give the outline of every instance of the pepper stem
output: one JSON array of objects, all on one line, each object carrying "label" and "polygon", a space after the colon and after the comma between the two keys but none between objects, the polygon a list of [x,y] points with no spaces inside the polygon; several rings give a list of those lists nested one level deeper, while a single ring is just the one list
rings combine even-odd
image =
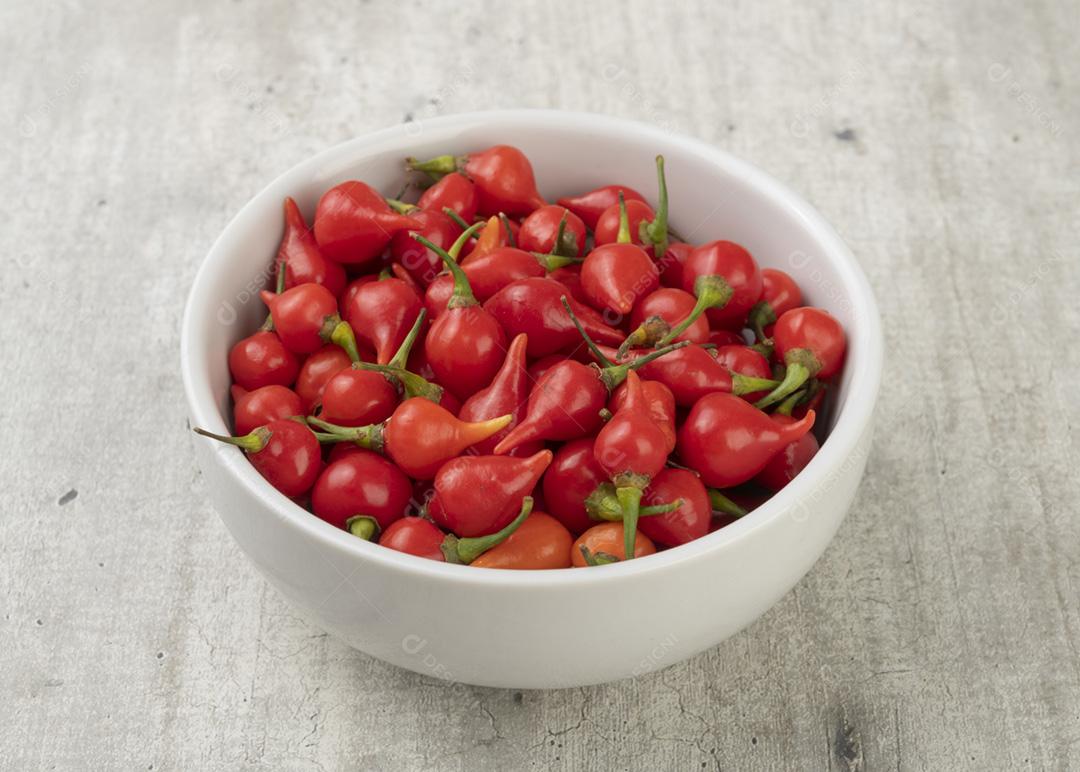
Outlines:
[{"label": "pepper stem", "polygon": [[808,393],[806,389],[802,389],[793,393],[788,397],[778,406],[774,412],[781,415],[790,416],[794,408]]},{"label": "pepper stem", "polygon": [[492,534],[479,537],[459,538],[449,534],[444,541],[442,547],[448,562],[472,563],[480,555],[501,543],[512,535],[531,513],[533,505],[533,497],[524,497],[520,512],[514,520],[502,529]]},{"label": "pepper stem", "polygon": [[499,212],[498,216],[502,227],[506,233],[506,242],[508,246],[516,248],[517,244],[509,219],[505,213]]},{"label": "pepper stem", "polygon": [[442,212],[451,219],[463,229],[467,229],[469,225],[461,216],[457,211],[449,207],[444,207]]},{"label": "pepper stem", "polygon": [[634,370],[674,351],[690,345],[690,341],[683,341],[655,350],[647,355],[628,363],[606,367],[601,370],[601,378],[608,387],[612,391],[625,380],[629,371]]},{"label": "pepper stem", "polygon": [[664,168],[664,159],[662,155],[657,155],[656,160],[659,194],[659,205],[654,218],[650,223],[641,223],[640,232],[643,243],[648,242],[654,246],[654,254],[658,260],[666,254],[669,240],[668,227],[668,193]]},{"label": "pepper stem", "polygon": [[620,362],[631,348],[641,348],[652,347],[666,336],[671,329],[670,325],[661,316],[651,316],[640,324],[637,328],[630,333],[619,347],[616,357]]},{"label": "pepper stem", "polygon": [[638,518],[640,514],[640,503],[643,493],[641,488],[634,486],[623,486],[616,489],[616,494],[623,510],[624,546],[624,559],[629,560],[634,557]]},{"label": "pepper stem", "polygon": [[694,307],[688,315],[663,338],[659,341],[660,345],[668,343],[676,338],[700,317],[702,313],[711,308],[723,308],[730,300],[733,294],[733,289],[724,277],[719,275],[705,275],[697,278],[694,285],[695,293],[697,299]]},{"label": "pepper stem", "polygon": [[404,370],[407,366],[409,356],[427,315],[426,308],[421,308],[410,330],[389,362],[388,366]]},{"label": "pepper stem", "polygon": [[425,172],[431,175],[437,180],[444,176],[457,170],[458,166],[458,160],[455,156],[447,154],[435,157],[425,161],[419,161],[412,157],[406,158],[406,165],[408,169]]},{"label": "pepper stem", "polygon": [[572,308],[566,295],[561,296],[561,302],[569,315],[572,322],[586,343],[588,347],[595,357],[606,367],[610,367],[614,365],[602,352],[581,325]]},{"label": "pepper stem", "polygon": [[349,427],[333,424],[313,416],[309,416],[305,419],[307,424],[323,430],[323,432],[315,434],[320,441],[329,443],[347,441],[353,442],[359,447],[377,452],[382,452],[384,445],[384,435],[385,423],[373,424],[357,427]]},{"label": "pepper stem", "polygon": [[777,322],[777,317],[771,305],[766,300],[761,300],[752,307],[748,315],[748,324],[755,334],[756,340],[759,344],[766,342],[767,338],[764,331],[764,326]]},{"label": "pepper stem", "polygon": [[619,214],[619,225],[616,242],[619,243],[631,243],[632,240],[630,232],[628,214],[624,195],[621,189],[618,192]]},{"label": "pepper stem", "polygon": [[349,357],[351,362],[355,364],[361,361],[358,351],[354,332],[349,323],[345,321],[339,321],[335,326],[330,337],[331,342],[338,345],[346,352]]},{"label": "pepper stem", "polygon": [[400,214],[406,215],[418,210],[418,206],[411,204],[392,198],[385,199],[388,206],[394,211]]},{"label": "pepper stem", "polygon": [[713,488],[707,488],[712,510],[733,517],[738,518],[746,515],[748,511],[733,501],[718,490]]},{"label": "pepper stem", "polygon": [[351,534],[367,541],[371,541],[379,532],[379,527],[377,521],[369,516],[359,515],[348,518],[346,522],[346,528]]},{"label": "pepper stem", "polygon": [[731,371],[732,385],[732,393],[739,396],[760,391],[765,391],[773,389],[780,385],[780,381],[749,376],[737,372]]},{"label": "pepper stem", "polygon": [[587,566],[597,566],[620,562],[616,556],[601,551],[593,554],[586,545],[582,544],[579,548]]},{"label": "pepper stem", "polygon": [[530,252],[545,270],[550,273],[550,272],[569,265],[584,262],[584,258],[577,258],[548,253]]},{"label": "pepper stem", "polygon": [[803,364],[796,362],[791,362],[787,366],[783,381],[767,395],[754,403],[755,408],[762,409],[783,399],[800,388],[811,376],[810,370]]},{"label": "pepper stem", "polygon": [[272,432],[265,427],[260,427],[246,435],[236,437],[215,434],[196,426],[193,431],[198,434],[218,441],[238,447],[250,454],[262,451],[272,436]]},{"label": "pepper stem", "polygon": [[476,231],[483,227],[483,223],[477,223],[464,231],[454,243],[448,252],[416,232],[410,232],[410,236],[419,243],[436,253],[442,259],[453,276],[454,284],[454,291],[447,304],[448,309],[479,305],[467,277],[455,258],[464,244]]}]

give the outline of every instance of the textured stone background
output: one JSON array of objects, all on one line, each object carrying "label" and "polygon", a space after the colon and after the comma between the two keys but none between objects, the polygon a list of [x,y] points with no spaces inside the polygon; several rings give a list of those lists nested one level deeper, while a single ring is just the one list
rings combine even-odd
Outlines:
[{"label": "textured stone background", "polygon": [[[0,114],[8,127],[0,164],[3,255],[0,468],[0,768],[369,768],[385,769],[1060,768],[1080,766],[1080,531],[1075,434],[1080,357],[1076,234],[1080,197],[1080,58],[1075,4],[912,0],[883,4],[744,2],[714,6],[644,3],[345,2],[326,4],[60,2],[0,4]],[[178,327],[187,288],[203,255],[229,218],[272,177],[318,150],[376,128],[451,112],[510,105],[592,110],[658,123],[717,144],[759,165],[805,194],[846,237],[878,290],[887,332],[888,362],[876,441],[860,496],[836,540],[808,577],[757,624],[709,653],[637,681],[552,693],[519,693],[451,685],[387,666],[341,646],[298,620],[243,560],[210,507],[192,456],[178,371]]]}]

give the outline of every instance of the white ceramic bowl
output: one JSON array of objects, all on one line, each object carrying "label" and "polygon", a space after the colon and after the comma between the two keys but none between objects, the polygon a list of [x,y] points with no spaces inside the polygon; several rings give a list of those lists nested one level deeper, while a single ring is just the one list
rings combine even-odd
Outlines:
[{"label": "white ceramic bowl", "polygon": [[182,325],[181,362],[192,425],[227,433],[228,348],[258,325],[266,311],[255,295],[266,283],[282,228],[281,201],[293,195],[309,218],[322,191],[346,179],[361,178],[391,196],[404,179],[403,157],[470,152],[499,142],[517,145],[532,159],[541,191],[548,199],[618,181],[650,195],[655,189],[653,156],[664,153],[673,209],[672,226],[694,244],[722,237],[746,245],[762,265],[783,268],[797,279],[810,303],[828,308],[843,324],[849,336],[847,360],[835,402],[827,441],[806,469],[779,494],[740,521],[685,546],[637,560],[597,568],[531,572],[478,569],[420,559],[369,544],[323,522],[275,491],[236,449],[193,436],[212,501],[235,540],[265,577],[311,622],[370,655],[418,672],[477,685],[524,688],[566,687],[609,681],[659,669],[716,645],[759,617],[798,582],[823,552],[849,508],[865,465],[882,365],[881,323],[871,289],[845,244],[814,209],[763,172],[707,144],[644,125],[604,116],[554,111],[509,111],[465,114],[394,127],[342,144],[296,166],[259,193],[226,227],[196,276]]}]

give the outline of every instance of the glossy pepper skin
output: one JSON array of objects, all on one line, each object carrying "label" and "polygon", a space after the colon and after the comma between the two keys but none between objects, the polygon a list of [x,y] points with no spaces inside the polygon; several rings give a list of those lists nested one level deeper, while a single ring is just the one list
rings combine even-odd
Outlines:
[{"label": "glossy pepper skin", "polygon": [[349,357],[338,345],[328,344],[319,350],[307,357],[301,367],[295,383],[295,391],[301,397],[304,413],[309,413],[321,400],[326,384],[338,373],[349,368],[351,364]]},{"label": "glossy pepper skin", "polygon": [[311,500],[314,513],[323,520],[339,528],[348,529],[349,520],[354,517],[369,517],[376,521],[381,530],[405,515],[410,503],[413,488],[408,478],[397,466],[377,453],[359,449],[357,451],[327,465],[320,475],[312,490]]},{"label": "glossy pepper skin", "polygon": [[470,564],[475,567],[526,570],[570,568],[570,551],[572,536],[560,522],[546,513],[534,510],[525,520],[518,529],[503,542],[482,554]]},{"label": "glossy pepper skin", "polygon": [[449,250],[464,230],[461,226],[442,211],[419,210],[410,216],[420,224],[416,230],[396,232],[390,241],[390,250],[391,258],[405,269],[417,284],[424,288],[430,285],[444,270],[441,257],[433,250],[417,242],[411,237],[411,233],[418,233],[445,251]]},{"label": "glossy pepper skin", "polygon": [[[633,348],[652,347],[677,325],[692,313],[697,301],[694,296],[680,289],[663,287],[641,298],[634,307],[630,317],[630,327],[632,331],[620,347],[620,352]],[[696,343],[705,343],[709,341],[710,331],[707,318],[701,316],[672,340],[678,341],[685,340]]]},{"label": "glossy pepper skin", "polygon": [[593,451],[595,437],[584,437],[563,444],[555,453],[552,461],[543,478],[544,499],[550,513],[558,519],[572,534],[579,535],[597,523],[589,515],[586,503],[589,496],[608,480],[608,475],[595,458]]},{"label": "glossy pepper skin", "polygon": [[502,213],[512,217],[525,216],[546,203],[538,192],[532,166],[525,154],[518,148],[507,145],[497,145],[459,157],[441,156],[422,163],[410,158],[407,165],[414,169],[440,175],[458,171],[474,184],[477,194],[477,213],[485,217]]},{"label": "glossy pepper skin", "polygon": [[[573,567],[585,567],[589,565],[582,549],[583,546],[594,559],[599,558],[599,563],[622,561],[626,559],[624,526],[622,522],[606,522],[593,526],[576,539],[572,547],[570,556]],[[655,544],[644,534],[638,531],[634,537],[633,559],[656,553]]]},{"label": "glossy pepper skin", "polygon": [[245,435],[274,420],[303,415],[304,412],[300,397],[292,390],[284,386],[273,384],[249,391],[233,389],[235,406],[233,410],[234,430],[237,435]]},{"label": "glossy pepper skin", "polygon": [[285,347],[276,333],[268,330],[261,330],[236,343],[230,350],[228,358],[229,369],[234,382],[247,390],[252,390],[269,385],[291,386],[296,380],[300,365],[295,354]]},{"label": "glossy pepper skin", "polygon": [[[577,215],[560,205],[545,205],[533,211],[523,220],[518,236],[518,247],[528,252],[549,253],[574,257],[579,256],[585,247],[586,235],[586,228],[584,223]],[[564,229],[561,241],[558,237],[561,224]]]},{"label": "glossy pepper skin", "polygon": [[[768,360],[757,350],[745,345],[728,345],[719,345],[714,352],[717,362],[730,373],[737,373],[756,378],[769,379],[773,376]],[[747,393],[740,396],[752,403],[768,394],[768,390]]]},{"label": "glossy pepper skin", "polygon": [[349,367],[336,373],[326,382],[321,395],[321,418],[331,423],[353,427],[383,422],[388,419],[398,404],[399,394],[388,378],[381,373]]},{"label": "glossy pepper skin", "polygon": [[399,519],[382,532],[378,541],[379,545],[393,550],[436,561],[444,562],[445,558],[442,551],[442,545],[446,535],[432,522],[424,518],[411,516]]},{"label": "glossy pepper skin", "polygon": [[846,339],[843,328],[835,318],[823,309],[811,307],[798,307],[787,312],[777,320],[773,330],[774,356],[785,364],[786,369],[783,381],[767,396],[754,403],[760,408],[780,401],[798,389],[811,377],[827,380],[838,373],[842,367],[846,351]]},{"label": "glossy pepper skin", "polygon": [[[642,247],[641,224],[649,222],[655,218],[655,213],[651,206],[641,200],[629,200],[625,202],[631,243]],[[594,230],[594,240],[596,245],[600,246],[617,242],[620,228],[620,215],[618,201],[601,214]]]},{"label": "glossy pepper skin", "polygon": [[437,525],[460,536],[468,537],[484,535],[499,530],[511,522],[519,510],[523,497],[530,495],[551,461],[552,451],[543,450],[530,457],[518,458],[503,456],[465,456],[452,459],[441,466],[434,479],[435,497],[430,501],[428,513]]},{"label": "glossy pepper skin", "polygon": [[[665,435],[667,453],[671,453],[676,445],[676,403],[673,391],[659,381],[641,379],[641,386],[642,393],[650,416]],[[614,414],[625,405],[630,387],[625,382],[613,392],[609,405],[609,410]]]},{"label": "glossy pepper skin", "polygon": [[326,287],[335,297],[340,296],[346,285],[346,273],[340,264],[325,257],[319,249],[313,233],[306,223],[295,201],[291,198],[286,198],[284,204],[285,229],[277,254],[276,265],[285,267],[285,277],[284,288],[288,289],[304,283],[315,283]]},{"label": "glossy pepper skin", "polygon": [[748,323],[760,342],[771,336],[772,326],[780,316],[792,309],[802,305],[802,296],[800,288],[791,276],[782,270],[767,268],[761,270],[763,288],[761,300],[750,310]]},{"label": "glossy pepper skin", "polygon": [[427,399],[418,397],[409,399],[400,404],[387,423],[384,433],[386,453],[413,479],[431,479],[442,465],[472,445],[495,434],[511,421],[508,415],[485,421],[469,423],[458,420],[453,414]]},{"label": "glossy pepper skin", "polygon": [[[483,303],[503,288],[518,280],[544,276],[547,272],[537,257],[527,252],[511,247],[501,247],[476,258],[463,262],[461,266],[478,301]],[[445,273],[436,278],[428,287],[425,297],[425,303],[431,318],[435,318],[445,309],[454,290],[453,274]]]},{"label": "glossy pepper skin", "polygon": [[[528,354],[533,360],[581,343],[580,335],[562,304],[561,298],[568,294],[566,287],[553,279],[539,277],[517,281],[503,288],[488,300],[484,307],[501,325],[509,335],[524,333],[529,336]],[[573,310],[588,334],[600,344],[617,345],[624,339],[621,332],[607,325],[599,314],[587,306],[570,299]]]},{"label": "glossy pepper skin", "polygon": [[679,431],[677,449],[683,463],[698,472],[706,485],[723,489],[747,482],[760,472],[774,455],[809,431],[813,425],[815,416],[811,410],[804,418],[789,424],[778,424],[767,415],[740,398],[730,394],[714,393],[703,397],[693,407]]},{"label": "glossy pepper skin", "polygon": [[343,309],[343,316],[355,332],[357,339],[371,346],[376,351],[376,364],[385,365],[390,361],[406,337],[423,307],[421,299],[407,282],[395,277],[390,277],[363,284],[352,293]]},{"label": "glossy pepper skin", "polygon": [[[465,401],[458,412],[458,418],[469,423],[487,420],[508,414],[513,417],[507,428],[473,446],[473,451],[481,455],[491,455],[499,441],[524,419],[532,381],[526,368],[527,335],[519,333],[511,342],[502,365],[488,386],[476,392]],[[510,454],[518,456],[531,455],[541,448],[538,442],[517,446]]]},{"label": "glossy pepper skin", "polygon": [[630,313],[639,300],[655,291],[659,286],[659,275],[657,267],[649,255],[638,245],[631,242],[631,232],[628,226],[628,211],[623,200],[619,202],[620,226],[615,240],[607,243],[597,240],[598,245],[588,254],[581,267],[581,277],[582,289],[594,307],[601,309],[620,318]]},{"label": "glossy pepper skin", "polygon": [[450,172],[437,181],[420,196],[417,205],[420,209],[442,212],[447,208],[452,209],[465,222],[473,222],[477,213],[477,191],[472,182],[459,172]]},{"label": "glossy pepper skin", "polygon": [[243,436],[231,437],[213,434],[199,428],[193,429],[196,433],[224,443],[235,445],[243,450],[257,471],[275,488],[289,498],[297,498],[307,493],[315,482],[322,467],[322,458],[319,443],[312,431],[302,423],[289,419],[276,419]]},{"label": "glossy pepper skin", "polygon": [[664,468],[652,480],[642,500],[646,506],[660,505],[675,501],[681,501],[680,507],[670,512],[643,517],[638,523],[639,530],[655,542],[670,547],[681,545],[705,535],[708,531],[712,518],[712,510],[707,490],[698,477],[691,472],[682,469]]},{"label": "glossy pepper skin", "polygon": [[[661,382],[671,390],[678,405],[682,407],[692,407],[701,397],[713,392],[731,392],[733,386],[731,376],[707,350],[698,345],[689,345],[641,367],[640,373],[644,378]],[[647,350],[630,351],[626,361],[633,361],[648,354]],[[601,351],[610,358],[618,355],[614,349],[601,347]]]},{"label": "glossy pepper skin", "polygon": [[560,206],[564,207],[579,217],[590,230],[596,230],[599,219],[609,208],[616,207],[615,221],[614,225],[617,231],[618,225],[618,217],[617,210],[619,193],[621,192],[628,203],[632,201],[645,202],[644,197],[637,191],[627,186],[613,184],[600,187],[578,196],[560,198],[557,202]]},{"label": "glossy pepper skin", "polygon": [[418,228],[422,226],[416,219],[394,212],[379,193],[365,183],[354,180],[341,183],[325,193],[317,205],[314,231],[316,240],[323,254],[340,263],[358,267],[371,266],[389,244],[393,234],[398,231]]},{"label": "glossy pepper skin", "polygon": [[696,296],[702,303],[712,325],[729,328],[744,323],[751,309],[761,297],[763,286],[761,273],[752,255],[741,245],[729,241],[717,240],[699,246],[691,251],[682,267],[682,288]]},{"label": "glossy pepper skin", "polygon": [[302,284],[278,294],[262,291],[260,296],[269,309],[275,330],[285,347],[297,354],[311,354],[330,340],[330,336],[339,319],[336,296],[325,287],[317,284]]},{"label": "glossy pepper skin", "polygon": [[[756,483],[774,492],[781,490],[809,463],[819,450],[819,443],[812,432],[807,432],[773,456],[754,479]],[[776,412],[769,417],[774,421],[782,425],[789,425],[799,420]]]}]

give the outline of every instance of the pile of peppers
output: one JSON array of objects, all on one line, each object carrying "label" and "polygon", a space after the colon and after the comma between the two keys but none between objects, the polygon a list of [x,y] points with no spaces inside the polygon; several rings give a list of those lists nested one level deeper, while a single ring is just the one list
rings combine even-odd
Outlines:
[{"label": "pile of peppers", "polygon": [[[611,184],[549,203],[539,194],[532,165],[520,149],[500,144],[465,156],[406,161],[412,180],[398,199],[388,199],[360,180],[344,181],[321,196],[310,227],[293,199],[284,201],[284,233],[275,259],[276,289],[260,293],[270,312],[259,329],[233,346],[227,358],[232,378],[234,436],[199,433],[239,447],[271,485],[325,521],[358,537],[419,557],[489,568],[549,569],[611,564],[682,545],[736,520],[790,482],[816,454],[815,414],[844,363],[845,331],[826,310],[803,305],[801,289],[785,271],[760,267],[747,249],[730,241],[685,243],[671,230],[663,157],[657,157],[657,207],[627,185]],[[401,200],[420,189],[416,204]]]}]

